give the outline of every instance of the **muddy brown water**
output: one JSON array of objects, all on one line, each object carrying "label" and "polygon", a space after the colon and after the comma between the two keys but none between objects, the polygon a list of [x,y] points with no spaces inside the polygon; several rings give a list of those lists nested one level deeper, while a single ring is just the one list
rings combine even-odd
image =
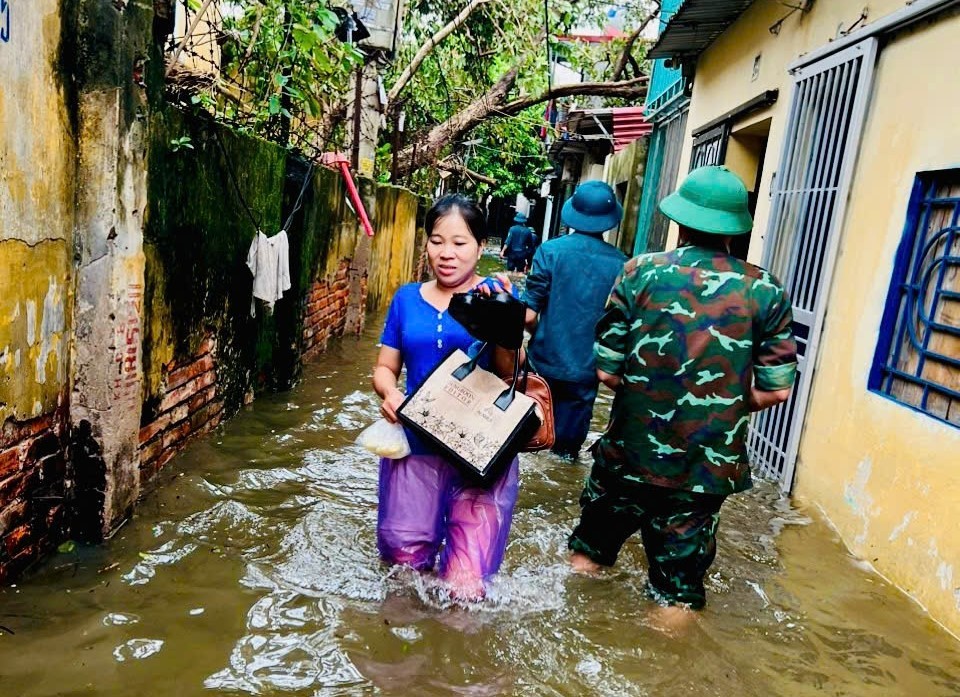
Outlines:
[{"label": "muddy brown water", "polygon": [[[429,579],[380,565],[375,548],[377,462],[352,441],[377,416],[378,405],[367,380],[380,322],[375,317],[362,338],[339,341],[307,370],[302,385],[288,393],[264,397],[171,463],[161,487],[146,497],[134,518],[108,543],[58,554],[16,585],[0,592],[0,695],[386,695],[960,695],[960,645],[904,596],[851,557],[817,512],[792,505],[767,484],[728,501],[722,514],[718,559],[708,580],[709,604],[689,631],[672,639],[653,627],[644,593],[645,564],[638,540],[628,543],[617,568],[596,579],[577,578],[566,570],[565,538],[579,513],[576,502],[585,469],[540,453],[522,458],[522,489],[505,564],[486,601],[476,607],[453,606]],[[598,403],[596,429],[610,406],[605,393]]]}]

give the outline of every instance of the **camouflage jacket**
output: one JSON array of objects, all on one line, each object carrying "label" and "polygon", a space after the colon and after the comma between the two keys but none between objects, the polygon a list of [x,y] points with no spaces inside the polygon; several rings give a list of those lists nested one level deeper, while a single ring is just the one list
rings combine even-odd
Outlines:
[{"label": "camouflage jacket", "polygon": [[792,386],[796,372],[796,344],[792,334],[792,310],[783,288],[768,272],[728,255],[697,247],[685,247],[673,251],[641,256],[628,262],[607,303],[605,313],[597,325],[595,351],[597,368],[621,377],[608,428],[593,450],[600,470],[619,479],[712,494],[730,494],[752,486],[745,442],[748,429],[751,380],[760,390],[774,391]]}]

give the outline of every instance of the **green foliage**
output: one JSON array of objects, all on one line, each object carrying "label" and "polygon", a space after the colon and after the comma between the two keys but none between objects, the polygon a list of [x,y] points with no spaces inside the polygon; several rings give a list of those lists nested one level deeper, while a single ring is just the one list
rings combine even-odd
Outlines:
[{"label": "green foliage", "polygon": [[542,108],[538,107],[522,113],[517,118],[488,121],[473,131],[470,138],[481,142],[471,146],[460,146],[460,158],[469,169],[493,178],[498,182],[495,187],[480,182],[476,187],[479,193],[491,193],[497,196],[512,196],[539,187],[542,174],[549,165],[537,128],[533,125],[542,117]]},{"label": "green foliage", "polygon": [[[235,0],[223,3],[221,72],[214,84],[192,96],[190,102],[239,128],[314,154],[342,146],[344,108],[356,69],[366,58],[355,46],[339,41],[335,34],[339,19],[327,0]],[[520,74],[509,97],[542,93],[549,86],[547,52],[590,80],[609,80],[624,41],[601,44],[569,40],[569,36],[605,26],[609,5],[599,0],[550,0],[546,19],[543,0],[489,0],[473,11],[462,25],[433,48],[389,108],[387,130],[381,133],[376,168],[380,179],[389,179],[396,117],[402,110],[406,116],[405,128],[398,140],[402,149],[482,97],[505,72],[518,65]],[[542,105],[511,118],[494,113],[461,140],[481,140],[473,148],[453,142],[440,154],[498,181],[494,192],[506,195],[534,186],[547,163],[536,132],[544,114]],[[380,72],[389,91],[422,46],[466,6],[467,1],[418,0],[408,5],[395,56]],[[656,4],[651,0],[631,0],[625,27],[645,17]],[[436,185],[438,170],[431,167],[406,182],[425,192]],[[642,62],[643,46],[638,43],[633,54]],[[175,151],[188,144],[170,145]]]},{"label": "green foliage", "polygon": [[[547,41],[544,32],[544,3],[540,0],[492,0],[474,11],[463,25],[434,48],[400,96],[400,107],[406,112],[405,144],[415,141],[417,135],[441,123],[481,97],[511,66],[520,65],[520,74],[512,95],[540,94],[548,88]],[[462,140],[481,140],[473,148],[453,143],[445,153],[476,172],[497,180],[493,193],[506,196],[536,186],[548,164],[537,131],[543,120],[544,104],[516,116],[484,121]],[[605,27],[608,5],[597,0],[552,0],[548,3],[550,32],[549,48],[552,59],[561,60],[572,70],[583,73],[585,80],[608,81],[625,42],[623,38],[607,44],[568,40],[568,36]],[[384,78],[387,85],[393,84],[423,44],[462,9],[466,0],[452,5],[434,0],[423,0],[409,8],[397,56]],[[626,26],[642,21],[657,5],[646,0],[637,0],[628,10]],[[417,172],[410,184],[427,192],[436,185],[438,171]],[[381,172],[389,167],[390,148],[382,148],[378,162]],[[643,46],[638,43],[632,52],[643,63]],[[596,102],[598,107],[620,105],[616,100]],[[486,184],[476,184],[480,192],[492,188]],[[586,100],[566,99],[568,105]],[[461,182],[469,187],[470,179]]]},{"label": "green foliage", "polygon": [[207,90],[190,98],[194,104],[213,112],[217,117],[284,144],[309,142],[318,122],[340,98],[353,70],[362,63],[363,56],[356,46],[339,41],[335,34],[340,19],[325,0],[248,0],[232,4],[233,11],[224,13],[221,70],[217,83]]},{"label": "green foliage", "polygon": [[184,136],[172,139],[171,139],[169,143],[172,152],[177,152],[184,148],[189,149],[194,149],[191,137],[189,136]]}]

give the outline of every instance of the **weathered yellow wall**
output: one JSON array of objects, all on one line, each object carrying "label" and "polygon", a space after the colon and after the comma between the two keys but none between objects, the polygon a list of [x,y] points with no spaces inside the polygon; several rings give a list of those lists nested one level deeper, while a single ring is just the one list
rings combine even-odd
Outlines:
[{"label": "weathered yellow wall", "polygon": [[31,246],[21,240],[1,240],[0,245],[0,425],[9,417],[21,422],[56,410],[58,396],[66,385],[69,350],[66,333],[68,300],[70,296],[68,285],[70,258],[64,241],[47,241]]},{"label": "weathered yellow wall", "polygon": [[[960,635],[960,446],[960,430],[867,391],[867,381],[895,255],[901,237],[915,172],[960,166],[960,102],[953,56],[960,33],[960,17],[954,17],[898,38],[881,51],[871,107],[852,190],[821,348],[821,355],[800,452],[796,493],[819,503],[855,554],[873,562],[877,568],[926,606],[932,615]],[[917,79],[920,65],[923,79]]]},{"label": "weathered yellow wall", "polygon": [[[848,27],[858,20],[865,3],[854,3],[847,0],[817,0],[808,14],[796,13],[784,21],[779,35],[773,35],[768,29],[790,11],[779,0],[757,0],[700,58],[697,67],[678,177],[679,182],[689,171],[692,132],[718,116],[735,108],[767,90],[779,89],[779,99],[774,105],[745,119],[738,127],[772,117],[768,148],[755,217],[754,233],[751,240],[749,260],[758,263],[762,254],[762,240],[769,214],[771,174],[777,169],[790,94],[790,78],[786,68],[802,54],[823,46],[836,37],[839,29]],[[873,21],[905,5],[905,0],[872,0],[869,4],[869,20]],[[677,228],[672,224],[666,248],[676,246]],[[759,53],[761,57],[758,76],[753,80],[754,60]]]},{"label": "weathered yellow wall", "polygon": [[[910,191],[916,171],[960,166],[960,99],[952,54],[960,36],[960,17],[954,16],[898,35],[880,54],[872,100],[850,198],[797,472],[796,494],[818,504],[840,532],[849,547],[927,607],[934,617],[956,633],[960,633],[960,485],[960,431],[867,391],[867,382],[896,250],[902,234]],[[759,0],[702,57],[698,65],[679,177],[688,172],[692,130],[768,89],[780,88],[780,101],[736,126],[772,118],[749,259],[759,261],[769,213],[771,175],[777,170],[790,95],[790,78],[785,68],[801,55],[821,46],[858,18],[862,5],[839,0],[818,0],[810,13],[787,18],[778,37],[768,30],[787,11],[777,0]],[[870,22],[906,5],[905,0],[878,0],[869,4]],[[751,80],[754,57],[761,53],[760,75]],[[735,145],[729,159],[734,169],[743,164]],[[674,227],[667,247],[677,243]]]},{"label": "weathered yellow wall", "polygon": [[73,218],[75,155],[60,76],[55,72],[60,39],[61,23],[58,0],[35,0],[29,4],[10,4],[11,28],[10,42],[0,44],[0,73],[4,78],[0,96],[0,424],[8,418],[23,420],[51,412],[67,383],[69,348],[65,333],[69,320],[71,252],[70,243]]},{"label": "weathered yellow wall", "polygon": [[415,195],[404,189],[380,185],[377,189],[374,217],[375,235],[373,239],[367,288],[369,308],[374,309],[385,306],[399,287],[413,279],[416,250],[416,224],[418,201]]},{"label": "weathered yellow wall", "polygon": [[605,239],[628,254],[632,254],[637,225],[637,219],[644,177],[648,139],[644,137],[634,141],[617,153],[608,156],[605,165],[605,181],[619,191],[618,185],[626,183],[622,202],[624,211],[622,220],[618,228],[605,234]]}]

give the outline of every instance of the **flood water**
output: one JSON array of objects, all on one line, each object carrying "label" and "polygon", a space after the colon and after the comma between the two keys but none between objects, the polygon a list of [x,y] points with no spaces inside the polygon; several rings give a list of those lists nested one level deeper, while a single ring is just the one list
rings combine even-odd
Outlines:
[{"label": "flood water", "polygon": [[[672,638],[652,626],[643,592],[646,566],[638,539],[627,544],[618,567],[593,580],[567,571],[565,540],[579,512],[576,503],[586,466],[563,463],[546,454],[522,456],[522,488],[504,568],[483,603],[473,607],[453,606],[429,579],[380,565],[375,548],[377,463],[352,441],[379,413],[368,379],[380,321],[372,318],[366,335],[333,343],[292,392],[261,398],[203,442],[197,443],[164,470],[162,487],[147,496],[135,517],[108,544],[57,554],[17,586],[0,590],[0,695],[369,695],[960,695],[960,645],[906,598],[851,557],[815,511],[795,508],[767,484],[727,501],[721,521],[718,558],[708,582],[708,605],[688,632]],[[598,418],[609,410],[609,394],[600,396]]]}]

